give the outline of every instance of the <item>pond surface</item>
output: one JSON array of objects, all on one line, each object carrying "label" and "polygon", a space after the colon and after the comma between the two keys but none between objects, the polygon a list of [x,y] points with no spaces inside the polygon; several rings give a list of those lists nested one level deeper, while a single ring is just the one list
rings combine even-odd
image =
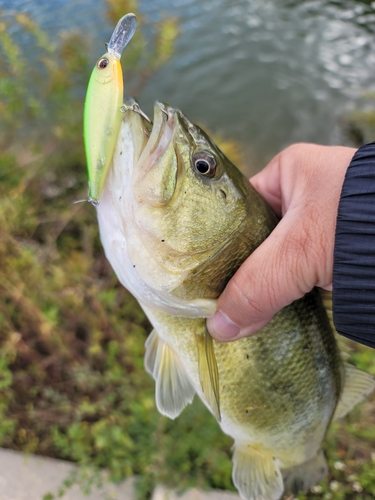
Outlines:
[{"label": "pond surface", "polygon": [[[258,168],[282,148],[295,141],[308,141],[326,144],[343,143],[345,139],[340,131],[340,121],[367,89],[374,88],[375,60],[375,2],[312,0],[140,0],[139,4],[141,11],[154,21],[165,15],[178,17],[180,32],[173,58],[151,78],[141,95],[136,96],[147,113],[152,113],[152,102],[157,99],[179,108],[193,121],[204,124],[211,130],[239,140],[245,145],[249,163]],[[31,15],[51,33],[64,29],[77,29],[95,36],[92,46],[94,62],[113,30],[105,17],[105,3],[98,0],[0,0],[0,8],[6,13],[13,9],[23,10]]]}]

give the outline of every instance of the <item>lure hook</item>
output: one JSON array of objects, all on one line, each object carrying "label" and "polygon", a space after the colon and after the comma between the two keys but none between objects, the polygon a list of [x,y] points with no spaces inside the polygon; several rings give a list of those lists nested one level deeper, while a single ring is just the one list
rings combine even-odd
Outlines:
[{"label": "lure hook", "polygon": [[138,103],[136,102],[129,103],[131,104],[124,103],[122,107],[120,108],[121,112],[125,113],[128,109],[129,110],[133,111],[139,114],[151,125],[153,125],[153,123],[150,119],[141,109]]}]

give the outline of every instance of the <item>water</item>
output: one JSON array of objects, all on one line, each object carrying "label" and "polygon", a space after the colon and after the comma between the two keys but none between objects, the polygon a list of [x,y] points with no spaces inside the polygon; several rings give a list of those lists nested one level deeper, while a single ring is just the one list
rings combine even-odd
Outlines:
[{"label": "water", "polygon": [[[136,96],[147,113],[152,114],[152,104],[157,98],[179,108],[193,121],[206,125],[211,130],[241,141],[246,148],[249,163],[257,169],[288,144],[298,141],[306,141],[330,144],[345,142],[340,127],[340,119],[353,108],[364,91],[374,87],[375,47],[375,2],[313,0],[139,0],[140,10],[151,19],[157,20],[164,14],[178,18],[180,31],[173,58],[151,78],[141,95]],[[108,40],[113,28],[105,18],[105,6],[102,1],[88,0],[0,0],[0,7],[7,14],[10,9],[20,9],[30,14],[51,33],[64,29],[78,29],[92,37],[93,62],[103,49],[103,42]]]}]

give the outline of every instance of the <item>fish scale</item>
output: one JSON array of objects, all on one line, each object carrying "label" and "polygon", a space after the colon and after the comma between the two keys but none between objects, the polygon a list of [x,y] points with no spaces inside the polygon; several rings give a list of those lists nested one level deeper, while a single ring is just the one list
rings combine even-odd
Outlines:
[{"label": "fish scale", "polygon": [[[306,331],[300,331],[298,335],[290,335],[290,324],[299,320],[299,312],[313,305],[315,301],[311,297],[307,297],[283,310],[277,317],[259,333],[250,338],[245,338],[233,343],[225,343],[213,342],[219,371],[221,412],[223,416],[223,426],[230,425],[230,435],[241,440],[246,438],[248,443],[256,443],[257,448],[266,451],[270,450],[288,467],[292,453],[302,456],[306,459],[312,458],[319,448],[321,439],[332,414],[341,389],[340,367],[341,359],[333,337],[328,350],[323,352],[320,337],[330,332],[328,323],[323,321],[320,325],[312,324],[310,333],[311,349],[301,351],[301,345],[306,343]],[[181,318],[145,309],[153,324],[163,324],[163,329],[159,329],[161,338],[175,351],[186,366],[197,392],[201,392],[198,370],[197,351],[192,332],[205,330],[205,322],[200,319]],[[285,354],[274,368],[270,367],[281,342],[284,346]],[[332,365],[336,368],[336,378],[332,375],[332,380],[329,385],[326,379]],[[324,376],[324,391],[320,391],[322,373]],[[284,390],[282,386],[289,387],[292,385],[296,390]],[[288,329],[281,329],[284,322],[288,322]],[[324,406],[326,415],[324,420],[322,410]],[[193,373],[191,366],[196,367]]]}]

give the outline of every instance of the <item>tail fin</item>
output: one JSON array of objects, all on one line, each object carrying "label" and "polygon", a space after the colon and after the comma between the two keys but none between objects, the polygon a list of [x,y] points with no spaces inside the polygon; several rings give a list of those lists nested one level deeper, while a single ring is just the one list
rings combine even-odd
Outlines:
[{"label": "tail fin", "polygon": [[284,481],[285,494],[290,495],[296,495],[301,492],[305,493],[314,485],[328,474],[328,466],[322,450],[321,449],[314,458],[300,465],[290,469],[286,469],[281,471]]}]

